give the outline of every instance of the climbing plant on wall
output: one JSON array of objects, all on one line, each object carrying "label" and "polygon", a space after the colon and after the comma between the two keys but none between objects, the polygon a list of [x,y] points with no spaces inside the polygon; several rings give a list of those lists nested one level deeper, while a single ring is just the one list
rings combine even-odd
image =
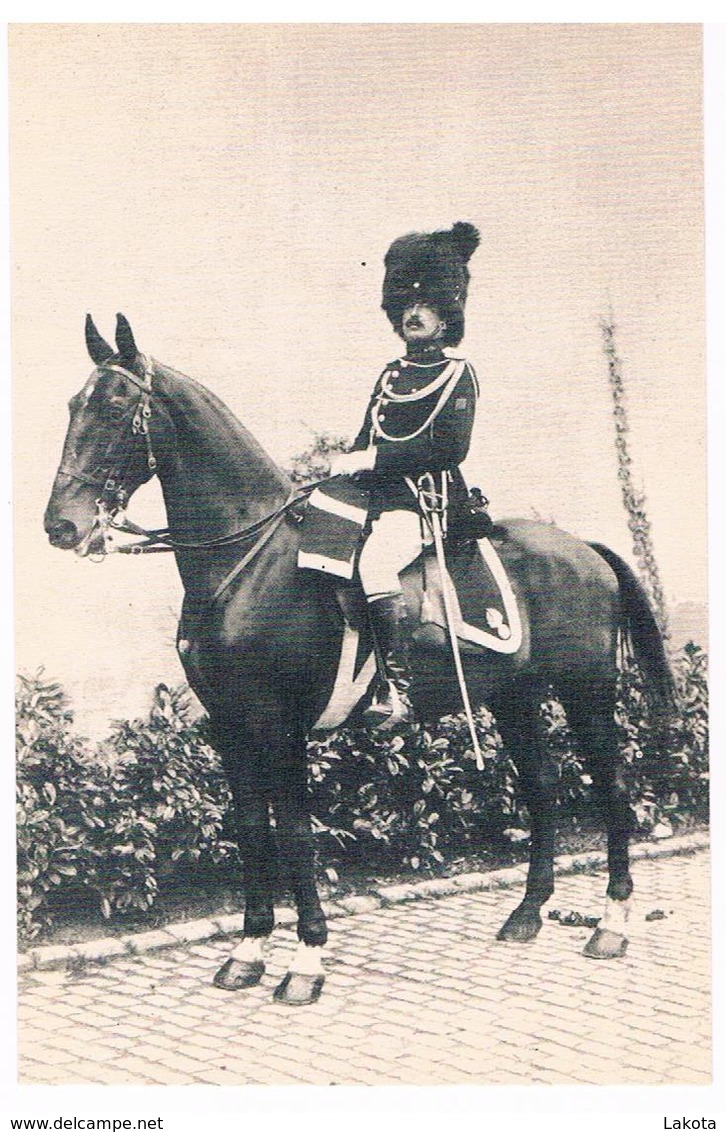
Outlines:
[{"label": "climbing plant on wall", "polygon": [[615,427],[615,440],[618,463],[618,473],[623,503],[628,514],[628,525],[632,536],[634,554],[662,634],[668,637],[668,618],[665,598],[654,552],[654,546],[650,523],[646,513],[646,498],[644,493],[637,490],[634,482],[629,444],[629,430],[622,363],[617,351],[614,320],[611,316],[601,323],[604,350],[607,360],[609,380],[613,401],[613,412]]}]

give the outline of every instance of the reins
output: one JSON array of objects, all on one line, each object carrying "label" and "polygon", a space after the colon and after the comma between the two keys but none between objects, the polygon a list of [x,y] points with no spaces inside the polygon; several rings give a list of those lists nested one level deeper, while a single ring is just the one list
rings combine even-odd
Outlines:
[{"label": "reins", "polygon": [[300,488],[299,493],[293,493],[283,505],[254,523],[248,526],[221,536],[197,542],[186,542],[172,538],[168,528],[148,530],[130,521],[124,516],[119,523],[113,516],[108,516],[105,525],[120,532],[142,536],[143,541],[114,548],[114,552],[130,554],[173,552],[180,550],[206,550],[226,547],[247,541],[263,531],[271,524],[283,519],[293,509],[295,505],[305,499],[318,485],[329,482],[327,478]]},{"label": "reins", "polygon": [[[107,552],[112,551],[119,553],[134,554],[173,552],[182,549],[202,550],[234,545],[260,535],[251,547],[225,576],[208,601],[211,606],[261,551],[296,504],[307,497],[316,487],[334,477],[329,477],[303,487],[299,494],[293,494],[281,507],[250,526],[224,536],[198,543],[185,543],[172,539],[167,528],[148,531],[125,518],[120,522],[116,522],[113,515],[106,513],[105,519],[98,524],[102,527]],[[109,528],[142,536],[144,541],[115,548],[110,545],[106,534]],[[98,504],[101,513],[102,505],[100,500]]]}]

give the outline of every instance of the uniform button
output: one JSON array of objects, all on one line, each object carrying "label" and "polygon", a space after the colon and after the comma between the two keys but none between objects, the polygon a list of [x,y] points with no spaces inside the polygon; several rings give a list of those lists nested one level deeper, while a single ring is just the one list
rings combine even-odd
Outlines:
[{"label": "uniform button", "polygon": [[386,419],[386,415],[383,413],[379,413],[378,417],[379,421],[382,421]]},{"label": "uniform button", "polygon": [[394,377],[398,377],[399,375],[399,371],[397,370],[392,370],[391,372],[391,376]]}]

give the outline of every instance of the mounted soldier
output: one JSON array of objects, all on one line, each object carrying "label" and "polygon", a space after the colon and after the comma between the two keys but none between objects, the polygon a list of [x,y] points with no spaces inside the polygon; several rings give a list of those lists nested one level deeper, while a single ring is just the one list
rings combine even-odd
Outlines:
[{"label": "mounted soldier", "polygon": [[336,457],[330,473],[355,477],[368,489],[370,532],[360,553],[359,570],[383,676],[383,688],[366,713],[367,722],[387,729],[407,719],[410,713],[407,691],[410,681],[405,606],[399,575],[419,554],[427,538],[419,509],[418,492],[420,478],[434,476],[435,492],[444,503],[466,500],[466,488],[459,467],[468,454],[479,387],[471,364],[443,353],[445,348],[458,346],[464,334],[464,310],[469,280],[468,262],[479,243],[479,234],[472,224],[458,221],[450,230],[408,234],[394,241],[386,255],[382,306],[397,334],[406,342],[406,353],[387,365],[375,385],[362,426],[349,452]]},{"label": "mounted soldier", "polygon": [[[274,928],[276,843],[297,905],[299,946],[274,998],[296,1006],[316,1001],[323,984],[322,950],[327,938],[326,918],[316,886],[307,771],[307,737],[316,726],[328,731],[348,718],[366,694],[376,665],[370,652],[358,666],[359,634],[330,601],[330,588],[316,585],[296,567],[307,522],[292,523],[288,477],[210,390],[138,351],[128,320],[118,315],[115,351],[87,319],[86,340],[95,369],[70,403],[71,419],[44,521],[52,545],[88,557],[110,552],[113,531],[136,535],[141,540],[118,549],[131,554],[173,551],[186,592],[177,645],[188,679],[209,712],[209,739],[221,756],[234,801],[245,892],[244,936],[213,981],[231,991],[258,984],[265,973],[263,944]],[[503,596],[509,575],[521,636],[460,624],[489,639],[468,656],[472,703],[491,705],[501,736],[511,752],[532,820],[526,892],[497,935],[520,945],[536,936],[542,925],[541,908],[553,893],[557,770],[550,753],[540,741],[540,706],[547,689],[553,688],[584,751],[607,826],[609,879],[604,914],[584,953],[598,959],[621,957],[628,944],[626,925],[631,887],[627,842],[634,824],[622,775],[615,715],[619,654],[631,647],[653,706],[672,709],[673,685],[665,649],[646,594],[629,566],[605,546],[581,542],[548,523],[512,518],[498,522],[492,576]],[[386,268],[419,259],[420,271],[412,276],[406,266],[383,296],[409,349],[378,383],[357,451],[347,456],[347,475],[367,467],[379,520],[390,510],[417,520],[406,495],[387,494],[426,467],[439,474],[456,468],[468,445],[475,382],[468,366],[443,404],[446,381],[434,391],[436,367],[449,364],[432,352],[462,337],[467,258],[477,243],[474,231],[464,224],[443,235],[407,237],[392,248]],[[416,703],[430,721],[458,709],[448,656],[434,649],[426,695],[418,695],[424,668],[417,668]],[[166,503],[168,528],[147,531],[123,517],[127,501],[153,476],[158,476]],[[459,270],[460,289],[435,288],[437,242],[448,247],[442,259]],[[400,553],[388,594],[368,586],[372,609],[396,596]],[[428,317],[407,294],[408,285],[436,319],[432,334],[415,339],[414,330],[427,330]],[[488,607],[493,590],[475,568],[473,586]],[[406,402],[389,396],[413,394],[421,374],[425,397]],[[406,405],[422,414],[398,428]],[[343,695],[334,723],[331,716],[337,690]],[[352,506],[331,511],[349,522]],[[435,520],[432,529],[437,552],[441,539]],[[547,578],[547,603],[542,601],[542,578]],[[410,451],[410,463],[393,457]]]}]

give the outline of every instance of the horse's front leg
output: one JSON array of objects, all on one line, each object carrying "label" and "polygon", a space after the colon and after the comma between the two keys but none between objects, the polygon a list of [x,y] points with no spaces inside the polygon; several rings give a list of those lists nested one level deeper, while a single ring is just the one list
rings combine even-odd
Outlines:
[{"label": "horse's front leg", "polygon": [[541,908],[554,892],[554,869],[555,821],[559,775],[556,763],[544,750],[540,713],[543,689],[526,686],[512,689],[494,708],[500,734],[517,767],[521,785],[530,816],[530,861],[524,898],[509,916],[497,935],[498,940],[512,942],[527,942],[535,938],[542,926]]},{"label": "horse's front leg", "polygon": [[328,936],[326,919],[320,902],[315,875],[315,855],[310,816],[307,777],[307,751],[304,738],[298,737],[288,741],[285,753],[286,763],[276,777],[273,800],[281,862],[297,906],[298,918],[298,946],[288,971],[274,993],[276,1001],[292,1005],[306,1005],[318,1000],[324,981],[323,952]]},{"label": "horse's front leg", "polygon": [[264,788],[264,780],[258,748],[246,739],[240,728],[213,728],[213,741],[222,758],[233,798],[238,847],[242,865],[245,896],[244,935],[214,978],[214,985],[226,990],[238,990],[258,984],[265,972],[264,947],[274,927],[274,892],[276,876],[276,851],[270,824],[269,805]]}]

